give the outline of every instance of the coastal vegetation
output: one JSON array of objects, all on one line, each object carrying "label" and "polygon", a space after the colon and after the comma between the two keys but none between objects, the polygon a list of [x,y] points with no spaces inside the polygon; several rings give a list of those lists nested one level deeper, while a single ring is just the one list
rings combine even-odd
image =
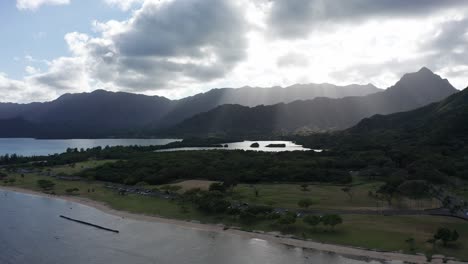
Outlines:
[{"label": "coastal vegetation", "polygon": [[350,164],[330,155],[322,155],[311,152],[277,153],[271,153],[248,151],[233,151],[185,151],[158,153],[147,153],[130,157],[126,160],[108,164],[96,168],[83,171],[80,175],[84,178],[133,185],[142,181],[151,185],[164,184],[183,179],[204,179],[218,181],[232,181],[248,183],[265,182],[299,182],[303,181],[349,183],[352,179],[347,169],[359,169],[363,164]]},{"label": "coastal vegetation", "polygon": [[268,148],[285,148],[286,146],[286,144],[269,144],[265,146]]},{"label": "coastal vegetation", "polygon": [[[311,239],[317,241],[394,251],[401,250],[409,253],[422,252],[433,254],[439,253],[467,260],[465,239],[468,235],[467,225],[464,221],[453,218],[423,215],[405,216],[385,216],[381,214],[363,214],[358,211],[364,208],[371,210],[382,210],[390,208],[388,202],[377,199],[368,193],[375,193],[386,183],[380,179],[370,179],[360,176],[353,176],[345,186],[352,186],[354,194],[352,201],[342,189],[343,185],[339,183],[321,183],[307,182],[307,187],[303,189],[304,182],[290,183],[249,183],[233,182],[226,184],[222,181],[183,181],[160,185],[138,184],[138,189],[154,189],[171,195],[165,198],[134,193],[119,194],[115,189],[109,188],[107,183],[85,179],[77,181],[67,180],[64,176],[81,175],[88,171],[92,171],[120,162],[116,160],[91,160],[71,164],[40,167],[30,167],[22,178],[17,168],[11,170],[7,168],[1,169],[8,179],[15,179],[15,183],[8,183],[7,186],[44,191],[37,181],[44,180],[52,182],[55,195],[77,195],[105,203],[114,209],[184,220],[197,220],[203,223],[222,223],[230,227],[236,227],[246,230],[280,231],[286,234],[291,234],[303,239]],[[397,193],[393,198],[392,208],[432,208],[440,205],[436,200],[408,198]],[[440,227],[456,230],[460,238],[456,241],[448,242],[446,248],[440,238],[437,242],[443,245],[435,247],[427,241],[434,237]],[[305,209],[312,210],[320,210],[323,214],[298,215],[294,213]],[[355,214],[334,214],[338,210],[356,210]],[[410,235],[414,240],[414,250],[410,250],[407,240]],[[309,204],[307,208],[298,204]],[[180,188],[168,188],[176,185]],[[56,175],[62,175],[61,179]]]},{"label": "coastal vegetation", "polygon": [[256,143],[253,143],[249,146],[252,148],[259,148],[260,147],[259,143],[255,142]]}]

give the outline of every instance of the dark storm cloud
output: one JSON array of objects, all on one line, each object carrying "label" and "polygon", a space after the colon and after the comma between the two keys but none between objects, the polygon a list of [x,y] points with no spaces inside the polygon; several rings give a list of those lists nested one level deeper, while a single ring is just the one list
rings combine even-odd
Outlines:
[{"label": "dark storm cloud", "polygon": [[241,37],[244,32],[244,22],[240,10],[236,10],[230,0],[190,0],[188,1],[176,1],[162,6],[154,5],[147,5],[137,16],[133,22],[130,30],[116,37],[115,42],[121,53],[128,56],[156,56],[161,57],[184,56],[202,58],[205,54],[201,47],[213,47],[221,57],[233,57],[238,58],[243,57],[243,49],[245,45]]},{"label": "dark storm cloud", "polygon": [[[435,67],[440,68],[444,67],[448,69],[445,74],[449,77],[455,77],[466,76],[468,72],[468,18],[463,18],[465,19],[448,21],[441,24],[437,33],[434,38],[428,40],[423,44],[421,48],[427,50],[432,51],[431,60]],[[464,84],[464,88],[468,84]]]},{"label": "dark storm cloud", "polygon": [[[178,75],[204,81],[222,77],[246,57],[246,50],[247,42],[245,37],[247,26],[241,10],[230,0],[189,0],[185,1],[175,1],[161,5],[153,4],[147,4],[136,15],[126,31],[112,38],[116,53],[113,59],[106,64],[118,63],[117,69],[123,74],[140,74],[144,75],[153,74],[152,78],[146,76],[140,80],[148,82],[134,86],[138,80],[133,77],[123,76],[119,83],[136,87],[157,89],[169,79],[177,78]],[[97,53],[108,54],[107,50],[100,47]]]},{"label": "dark storm cloud", "polygon": [[[436,52],[444,54],[450,53],[451,54],[459,54],[463,52],[467,53],[468,41],[468,18],[464,18],[466,19],[448,21],[443,23],[438,27],[438,31],[433,39],[426,40],[426,41],[422,48],[435,51]],[[464,58],[459,58],[468,63],[468,57],[465,56]]]},{"label": "dark storm cloud", "polygon": [[311,32],[312,28],[325,23],[353,22],[360,21],[373,17],[410,17],[423,15],[446,8],[468,6],[468,1],[464,0],[344,0],[272,0],[272,9],[269,18],[269,23],[273,32],[280,37],[293,38],[298,38],[306,36]]}]

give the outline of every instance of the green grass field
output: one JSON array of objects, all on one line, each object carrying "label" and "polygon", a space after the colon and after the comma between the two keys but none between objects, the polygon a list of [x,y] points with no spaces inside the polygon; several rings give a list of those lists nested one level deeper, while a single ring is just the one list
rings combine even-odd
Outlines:
[{"label": "green grass field", "polygon": [[[352,187],[353,191],[352,199],[342,190],[343,186],[321,185],[309,185],[306,192],[301,188],[300,184],[257,184],[253,186],[260,192],[256,198],[254,189],[251,185],[241,184],[234,189],[233,197],[253,204],[259,204],[287,208],[298,208],[297,202],[302,199],[309,199],[313,201],[312,209],[376,209],[388,206],[387,202],[381,201],[369,196],[369,192],[375,193],[382,184],[378,182],[362,184]],[[423,200],[397,199],[395,198],[392,203],[392,207],[421,209],[438,207],[440,203],[430,200]]]},{"label": "green grass field", "polygon": [[52,172],[56,174],[60,174],[61,173],[69,175],[80,172],[80,171],[91,168],[94,168],[98,166],[103,165],[107,163],[115,162],[115,160],[89,160],[91,161],[82,162],[71,165],[56,166],[51,169],[51,173]]},{"label": "green grass field", "polygon": [[[439,245],[434,253],[439,253],[468,261],[468,222],[452,218],[429,216],[389,216],[367,215],[343,215],[344,223],[332,231],[325,227],[311,228],[299,220],[285,232],[317,241],[385,250],[409,252],[409,247],[405,240],[411,237],[415,239],[416,252],[432,252],[432,246],[426,242],[440,226],[458,230],[460,237],[459,241],[446,248]],[[55,183],[54,192],[59,195],[66,195],[66,189],[79,187],[80,191],[76,195],[105,203],[115,209],[135,213],[185,220],[197,220],[203,223],[224,223],[228,225],[239,226],[246,230],[255,230],[274,231],[279,229],[273,220],[248,223],[241,224],[231,216],[221,215],[205,215],[189,204],[185,204],[183,208],[178,202],[164,199],[134,195],[121,196],[114,191],[105,188],[103,183],[80,181],[66,181],[46,176],[31,174],[26,174],[24,178],[17,174],[8,176],[17,180],[13,183],[6,184],[1,180],[0,185],[13,186],[38,191],[42,191],[37,184],[38,179],[48,179]],[[253,203],[274,205],[280,207],[297,208],[297,201],[306,197],[316,201],[312,208],[366,208],[375,206],[375,202],[367,196],[370,190],[375,191],[381,183],[376,182],[356,186],[352,202],[339,186],[310,185],[307,191],[302,191],[300,186],[296,184],[260,184],[255,187],[259,189],[259,197],[255,197],[253,189],[248,185],[241,184],[235,188],[233,196]],[[102,164],[102,162],[91,161],[76,164],[74,168],[65,166],[52,168],[53,172],[71,173],[81,169]],[[87,191],[94,188],[94,192]]]},{"label": "green grass field", "polygon": [[359,215],[345,215],[344,222],[335,232],[318,232],[310,231],[306,234],[316,240],[327,242],[370,248],[391,250],[394,251],[402,250],[410,254],[409,245],[404,241],[410,237],[415,239],[416,252],[428,252],[432,250],[432,245],[425,242],[430,238],[439,227],[447,227],[451,229],[455,229],[459,232],[462,239],[450,247],[445,248],[440,245],[436,247],[436,253],[440,253],[450,256],[456,256],[463,259],[468,259],[468,223],[464,221],[453,218],[430,216],[381,216]]},{"label": "green grass field", "polygon": [[26,174],[24,178],[19,175],[12,175],[8,178],[14,178],[17,182],[7,184],[0,182],[1,186],[17,187],[42,192],[42,189],[38,186],[37,181],[42,179],[46,179],[55,183],[53,190],[56,195],[69,195],[65,190],[78,187],[79,191],[69,196],[76,196],[88,198],[97,201],[102,202],[117,210],[121,210],[134,213],[163,216],[169,218],[173,218],[187,220],[205,218],[202,214],[195,210],[190,206],[187,206],[187,212],[182,212],[181,208],[176,202],[163,199],[130,194],[124,196],[118,195],[116,191],[105,188],[103,183],[96,182],[76,181],[71,181],[61,180],[51,177],[32,174]]},{"label": "green grass field", "polygon": [[[468,260],[468,222],[454,218],[431,216],[389,216],[367,215],[343,215],[343,224],[338,226],[333,230],[319,225],[317,228],[313,228],[299,220],[285,232],[291,233],[299,237],[310,239],[314,241],[374,249],[390,251],[401,251],[410,254],[419,253],[442,254],[446,256],[452,256],[462,260]],[[460,235],[460,239],[455,243],[451,244],[447,247],[444,247],[439,243],[433,251],[432,245],[426,242],[430,238],[439,227],[447,227],[451,229],[456,229]],[[274,231],[278,228],[272,225],[270,221],[266,221],[243,227],[249,230],[255,230]],[[410,251],[409,245],[404,241],[410,238],[415,238],[415,251]]]}]

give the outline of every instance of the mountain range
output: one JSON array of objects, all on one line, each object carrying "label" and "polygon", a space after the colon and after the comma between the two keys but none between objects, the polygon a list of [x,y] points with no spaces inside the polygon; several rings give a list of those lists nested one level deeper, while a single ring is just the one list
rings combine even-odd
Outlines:
[{"label": "mountain range", "polygon": [[346,134],[353,135],[379,135],[388,134],[395,139],[397,134],[399,139],[404,140],[412,139],[414,141],[429,143],[445,142],[468,138],[468,88],[439,102],[430,104],[415,110],[387,115],[376,115],[370,118],[366,118],[361,121],[355,126],[345,131]]},{"label": "mountain range", "polygon": [[439,77],[426,68],[415,73],[407,74],[393,86],[385,90],[381,90],[370,84],[366,85],[337,86],[329,84],[317,84],[295,85],[288,87],[257,88],[247,87],[235,89],[230,88],[214,89],[208,92],[177,100],[172,100],[162,97],[98,90],[91,93],[67,94],[51,102],[24,104],[0,103],[0,137],[73,138],[88,138],[130,136],[172,136],[183,137],[187,136],[226,135],[268,135],[282,133],[319,131],[344,129],[357,123],[362,119],[377,114],[387,114],[414,109],[443,99],[457,91],[448,81]]},{"label": "mountain range", "polygon": [[326,98],[322,97],[309,100],[299,100],[287,104],[281,103],[276,105],[249,107],[238,105],[223,105],[207,112],[198,114],[167,130],[168,134],[184,136],[207,135],[227,135],[231,136],[277,134],[326,131],[346,129],[356,124],[364,118],[370,117],[376,114],[387,114],[411,110],[444,99],[458,91],[446,80],[435,74],[425,67],[417,72],[406,74],[393,86],[380,92],[363,96],[353,96],[342,98]]},{"label": "mountain range", "polygon": [[236,89],[230,88],[214,89],[208,92],[177,100],[170,100],[163,97],[143,95],[119,92],[115,93],[102,90],[98,90],[91,93],[66,94],[51,102],[24,104],[0,103],[0,137],[30,137],[63,138],[83,137],[136,136],[140,135],[141,131],[155,131],[176,124],[193,115],[226,103],[234,103],[246,105],[272,104],[280,102],[288,102],[304,98],[315,98],[321,96],[337,98],[353,95],[359,96],[374,93],[381,90],[372,85],[359,85],[337,86],[329,84],[304,84],[287,87],[257,88],[246,87]]}]

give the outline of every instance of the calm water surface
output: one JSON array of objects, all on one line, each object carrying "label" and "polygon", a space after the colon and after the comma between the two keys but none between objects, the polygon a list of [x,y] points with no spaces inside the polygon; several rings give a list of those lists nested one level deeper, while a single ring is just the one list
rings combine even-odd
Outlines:
[{"label": "calm water surface", "polygon": [[[273,152],[296,151],[307,151],[312,150],[299,145],[298,145],[290,141],[242,141],[244,142],[226,143],[229,147],[221,148],[205,147],[197,148],[199,147],[187,148],[178,148],[172,149],[160,150],[160,152],[175,151],[198,150],[212,150],[216,149],[233,150],[251,150],[256,151]],[[287,146],[284,148],[275,148],[265,147],[270,144],[284,144]],[[254,142],[259,143],[260,147],[258,148],[252,148],[250,147]],[[321,150],[315,150],[313,151],[321,152]]]},{"label": "calm water surface", "polygon": [[174,139],[78,139],[56,140],[39,140],[27,138],[0,138],[0,155],[11,154],[16,154],[24,156],[45,155],[60,153],[65,152],[67,148],[81,148],[85,149],[99,146],[103,147],[108,146],[124,146],[137,145],[141,146],[158,145],[164,145],[176,141],[181,141]]},{"label": "calm water surface", "polygon": [[[165,264],[268,264],[300,264],[311,263],[346,264],[379,263],[374,261],[366,262],[344,258],[339,255],[291,247],[256,239],[250,239],[228,234],[197,230],[164,223],[155,223],[126,219],[104,213],[96,209],[67,201],[5,191],[0,191],[0,263],[5,264],[83,264],[146,264],[150,263]],[[72,222],[59,218],[60,214],[119,230],[119,235]]]}]

